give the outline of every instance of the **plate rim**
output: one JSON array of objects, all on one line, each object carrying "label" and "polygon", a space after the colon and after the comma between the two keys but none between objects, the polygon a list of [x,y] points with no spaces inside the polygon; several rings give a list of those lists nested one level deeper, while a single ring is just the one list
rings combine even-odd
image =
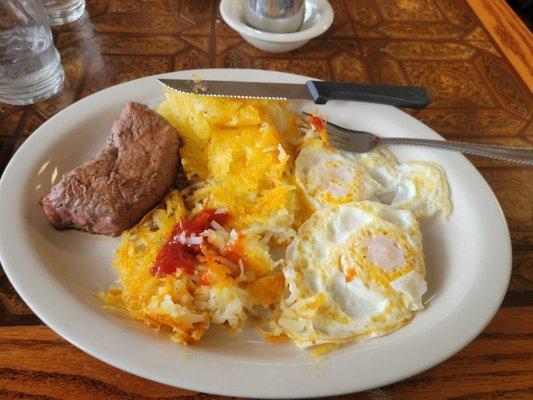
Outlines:
[{"label": "plate rim", "polygon": [[[135,367],[95,350],[78,338],[72,338],[61,329],[55,321],[50,323],[49,314],[36,303],[31,295],[24,290],[24,285],[17,275],[11,259],[7,254],[9,250],[4,247],[3,240],[0,240],[0,257],[6,275],[16,291],[37,316],[53,331],[71,344],[94,357],[110,365],[138,376],[172,386],[206,393],[233,396],[284,398],[306,398],[320,396],[353,393],[355,389],[350,389],[344,384],[344,388],[324,390],[320,393],[307,393],[303,391],[292,391],[287,395],[278,391],[268,392],[241,392],[238,388],[221,390],[212,386],[205,386],[189,385],[185,382],[170,381]],[[507,260],[506,265],[507,279],[504,279],[504,288],[493,302],[490,312],[484,314],[484,323],[478,325],[476,329],[472,329],[469,335],[455,340],[453,348],[441,352],[440,356],[419,365],[415,368],[406,368],[404,372],[396,373],[394,377],[382,380],[380,384],[359,385],[355,390],[361,391],[390,384],[407,378],[429,369],[454,355],[478,336],[490,322],[499,309],[507,290],[508,285],[511,274],[512,260],[512,252],[511,241],[507,224],[503,211],[493,191],[481,174],[464,156],[467,164],[478,180],[487,187],[491,195],[491,201],[496,207],[498,212],[497,216],[502,225],[506,247],[500,250],[505,253],[501,256]],[[312,78],[301,75],[281,72],[252,69],[222,69],[218,68],[178,71],[143,77],[106,88],[77,101],[59,112],[40,126],[22,145],[11,158],[0,180],[0,199],[2,198],[7,182],[16,171],[14,169],[21,154],[43,135],[51,121],[57,120],[68,114],[73,107],[78,107],[92,101],[100,96],[110,93],[122,86],[139,84],[142,80],[160,78],[179,77],[185,74],[197,73],[201,75],[205,71],[212,73],[222,74],[226,71],[259,74],[275,74],[287,76],[287,82],[292,81]],[[430,128],[407,113],[397,110],[410,120],[425,127],[437,137],[442,138]],[[0,209],[0,216],[6,213],[5,207]],[[0,239],[4,230],[0,225]]]}]

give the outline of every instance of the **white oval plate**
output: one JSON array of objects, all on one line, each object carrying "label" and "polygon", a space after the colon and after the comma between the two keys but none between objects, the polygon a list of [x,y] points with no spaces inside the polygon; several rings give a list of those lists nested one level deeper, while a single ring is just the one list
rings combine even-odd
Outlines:
[{"label": "white oval plate", "polygon": [[[103,310],[95,293],[104,290],[115,281],[116,275],[110,266],[113,252],[120,240],[73,231],[56,231],[50,226],[38,202],[50,190],[52,178],[85,161],[103,147],[113,122],[126,102],[133,100],[155,106],[161,99],[161,87],[153,76],[110,87],[75,103],[50,119],[28,138],[9,163],[0,182],[0,258],[6,273],[14,287],[29,306],[51,329],[82,350],[113,366],[148,379],[187,389],[231,396],[284,398],[323,396],[359,391],[392,383],[423,371],[450,357],[477,336],[494,316],[505,294],[511,271],[511,251],[509,234],[502,212],[490,188],[470,162],[460,154],[421,148],[393,148],[400,160],[427,160],[441,163],[448,175],[454,208],[449,222],[436,217],[422,225],[427,264],[429,291],[425,310],[418,313],[411,323],[390,335],[363,343],[347,345],[317,361],[290,343],[279,345],[266,344],[250,329],[232,339],[219,331],[210,332],[199,346],[185,348],[168,340],[165,334],[153,331],[139,322],[113,315]],[[319,109],[334,122],[352,128],[371,131],[384,136],[399,136],[435,139],[442,138],[420,122],[396,108],[367,102],[331,102]],[[206,79],[301,83],[307,79],[302,76],[259,70],[214,69],[194,71]],[[191,78],[192,70],[160,75],[166,78]],[[301,102],[309,110],[317,109],[311,102]]]}]

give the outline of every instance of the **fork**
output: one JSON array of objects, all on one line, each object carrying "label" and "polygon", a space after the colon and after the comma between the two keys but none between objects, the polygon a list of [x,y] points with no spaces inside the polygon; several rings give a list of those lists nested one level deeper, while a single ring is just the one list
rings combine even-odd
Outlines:
[{"label": "fork", "polygon": [[[380,145],[405,145],[422,146],[455,151],[469,154],[497,159],[506,161],[533,165],[533,148],[502,146],[483,144],[477,144],[453,141],[404,138],[384,138],[368,132],[359,130],[353,130],[339,126],[330,122],[324,121],[332,145],[338,149],[351,152],[362,153],[370,151]],[[303,112],[304,115],[311,116],[309,113]]]}]

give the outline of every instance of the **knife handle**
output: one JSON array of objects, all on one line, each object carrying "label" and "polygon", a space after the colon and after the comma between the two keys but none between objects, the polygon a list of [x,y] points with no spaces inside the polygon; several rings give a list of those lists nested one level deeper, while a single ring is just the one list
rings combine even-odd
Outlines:
[{"label": "knife handle", "polygon": [[415,108],[423,108],[428,104],[430,99],[427,90],[422,87],[361,84],[322,81],[307,81],[306,85],[312,97],[315,104],[324,104],[330,100],[348,100],[365,101],[402,107]]}]

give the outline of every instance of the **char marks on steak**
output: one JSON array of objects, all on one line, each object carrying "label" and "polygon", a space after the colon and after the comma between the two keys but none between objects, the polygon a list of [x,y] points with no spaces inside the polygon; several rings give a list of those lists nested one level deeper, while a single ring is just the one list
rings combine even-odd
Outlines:
[{"label": "char marks on steak", "polygon": [[115,122],[105,148],[88,162],[66,173],[43,200],[43,208],[50,222],[58,229],[74,228],[94,233],[115,236],[137,222],[151,209],[160,202],[171,186],[177,174],[179,141],[176,131],[160,116],[140,103],[130,102],[123,109],[120,116]]}]

